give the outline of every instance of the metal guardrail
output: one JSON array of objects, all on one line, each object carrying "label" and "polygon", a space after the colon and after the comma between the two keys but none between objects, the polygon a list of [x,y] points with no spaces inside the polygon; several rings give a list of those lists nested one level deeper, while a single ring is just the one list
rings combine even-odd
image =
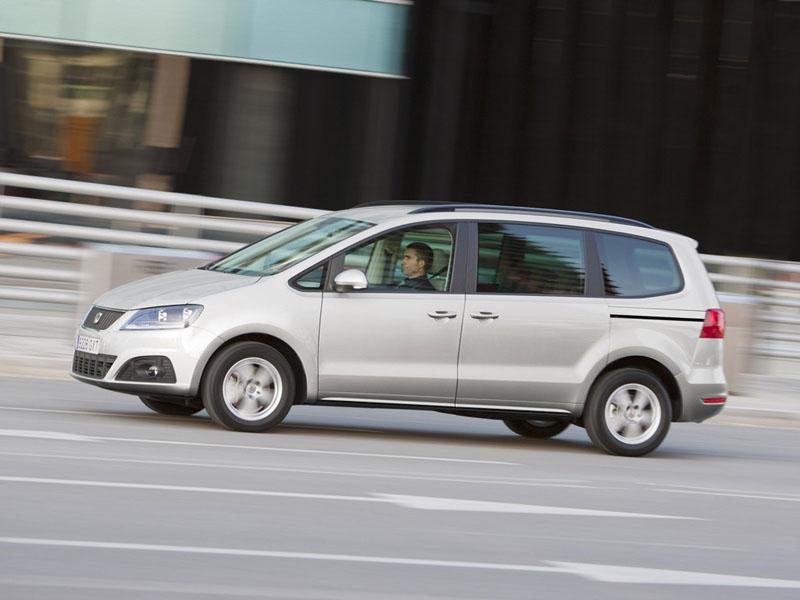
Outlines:
[{"label": "metal guardrail", "polygon": [[[55,179],[0,172],[0,191],[7,187],[70,195],[69,201],[0,194],[0,232],[43,235],[59,242],[61,246],[0,242],[0,254],[16,256],[18,264],[0,264],[0,277],[8,283],[0,287],[0,300],[22,301],[80,305],[84,301],[83,284],[92,267],[87,264],[90,251],[63,245],[73,239],[76,244],[96,242],[226,254],[248,242],[278,231],[294,221],[304,220],[328,211],[237,200],[230,200],[94,183]],[[213,211],[235,216],[213,216],[180,212],[174,210]],[[57,267],[30,263],[33,257],[62,262]],[[130,207],[110,206],[97,204],[110,201],[129,203]],[[237,234],[238,240],[223,239],[227,234]],[[10,218],[10,213],[23,218]]]},{"label": "metal guardrail", "polygon": [[22,188],[132,201],[140,201],[199,209],[214,210],[287,220],[304,220],[328,212],[323,210],[237,200],[233,200],[170,192],[166,192],[112,185],[74,181],[0,172],[0,186],[10,186]]},{"label": "metal guardrail", "polygon": [[795,362],[795,377],[800,378],[800,264],[780,261],[734,257],[702,255],[705,264],[712,271],[709,275],[717,290],[737,294],[750,300],[753,306],[749,353],[756,358]]},{"label": "metal guardrail", "polygon": [[[94,183],[55,179],[0,172],[0,185],[52,193],[73,194],[71,202],[0,194],[0,212],[7,213],[0,218],[0,231],[45,234],[53,237],[147,246],[228,253],[247,242],[274,233],[294,221],[304,220],[328,212],[321,210],[238,200],[231,200]],[[86,203],[88,199],[123,201],[160,209],[126,208]],[[213,216],[175,212],[176,209],[222,212],[236,217]],[[52,215],[59,215],[61,220],[70,219],[84,221],[90,224],[52,222]],[[8,218],[8,211],[21,212],[25,218]],[[127,224],[128,228],[116,226],[112,229],[102,226],[108,223]],[[237,241],[223,239],[226,234],[240,234]],[[164,234],[146,230],[153,228],[164,229]]]}]

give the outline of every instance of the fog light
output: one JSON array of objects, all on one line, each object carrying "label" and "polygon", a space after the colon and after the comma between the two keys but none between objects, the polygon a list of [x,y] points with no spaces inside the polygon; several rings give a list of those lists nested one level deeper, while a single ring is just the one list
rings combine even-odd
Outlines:
[{"label": "fog light", "polygon": [[176,379],[173,367],[171,361],[167,357],[161,356],[145,356],[131,359],[125,363],[119,372],[116,378],[119,381],[131,381],[161,383],[175,383]]}]

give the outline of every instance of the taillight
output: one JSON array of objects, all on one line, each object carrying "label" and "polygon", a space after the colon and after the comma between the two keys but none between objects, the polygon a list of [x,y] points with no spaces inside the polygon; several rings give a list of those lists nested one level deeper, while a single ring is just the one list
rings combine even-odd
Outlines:
[{"label": "taillight", "polygon": [[708,309],[705,314],[705,318],[701,332],[700,338],[720,339],[724,338],[725,326],[725,317],[723,309]]}]

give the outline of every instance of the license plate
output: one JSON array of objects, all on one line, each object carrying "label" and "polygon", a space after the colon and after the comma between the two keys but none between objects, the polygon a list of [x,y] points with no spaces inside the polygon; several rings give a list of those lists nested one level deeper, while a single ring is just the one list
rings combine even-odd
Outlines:
[{"label": "license plate", "polygon": [[75,348],[76,350],[93,354],[99,354],[100,339],[80,335],[76,337]]}]

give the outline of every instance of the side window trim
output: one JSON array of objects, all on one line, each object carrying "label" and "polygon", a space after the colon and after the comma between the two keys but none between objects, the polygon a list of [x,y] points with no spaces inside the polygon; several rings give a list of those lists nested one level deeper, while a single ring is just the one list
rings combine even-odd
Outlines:
[{"label": "side window trim", "polygon": [[[468,294],[489,295],[504,295],[526,297],[570,298],[604,297],[604,289],[601,285],[598,291],[596,282],[592,283],[593,277],[592,272],[599,273],[599,256],[594,245],[592,230],[581,227],[573,227],[561,225],[553,225],[548,223],[490,220],[492,221],[476,221],[471,223],[472,227],[470,234],[470,251],[468,257],[468,274],[466,290]],[[507,225],[527,225],[537,227],[555,229],[564,229],[580,232],[583,245],[584,275],[584,289],[582,294],[546,294],[524,293],[505,294],[496,292],[477,292],[479,245],[479,225],[483,223]],[[598,268],[594,268],[596,259]],[[596,296],[592,294],[600,294]]]},{"label": "side window trim", "polygon": [[[347,247],[328,259],[329,262],[324,290],[326,292],[334,292],[334,279],[343,269],[345,255],[355,248],[368,244],[377,239],[397,231],[429,226],[438,226],[450,229],[454,237],[454,246],[453,255],[451,259],[453,274],[449,291],[439,291],[429,294],[464,294],[464,279],[465,275],[463,266],[465,259],[464,254],[466,250],[465,246],[466,240],[462,240],[462,221],[422,221],[398,226],[381,232]],[[374,293],[392,293],[384,290]],[[357,293],[370,293],[370,289]],[[318,264],[310,270],[320,266]]]},{"label": "side window trim", "polygon": [[594,298],[606,298],[605,287],[602,272],[602,268],[596,236],[598,232],[591,230],[585,230],[586,260],[587,260],[586,271],[586,296]]}]

